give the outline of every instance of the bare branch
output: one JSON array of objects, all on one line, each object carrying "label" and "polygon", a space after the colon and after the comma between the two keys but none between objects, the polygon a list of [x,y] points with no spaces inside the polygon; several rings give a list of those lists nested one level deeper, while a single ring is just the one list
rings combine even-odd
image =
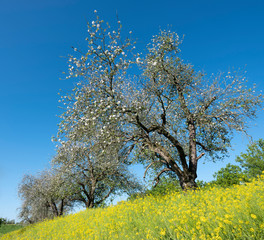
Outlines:
[{"label": "bare branch", "polygon": [[159,161],[165,164],[166,164],[166,165],[169,169],[169,165],[168,164],[159,154],[155,153],[155,155],[158,159],[159,157]]},{"label": "bare branch", "polygon": [[146,167],[143,178],[145,179],[146,175],[146,174],[148,170],[155,162],[150,163],[147,167]]},{"label": "bare branch", "polygon": [[123,158],[121,159],[123,159],[122,162],[124,163],[127,158],[128,158],[130,154],[133,150],[135,146],[135,144],[132,144],[129,149],[128,152],[127,152],[125,157]]},{"label": "bare branch", "polygon": [[177,139],[173,137],[170,133],[163,128],[159,128],[158,132],[163,135],[175,146],[179,153],[180,158],[182,165],[182,166],[184,169],[188,169],[187,163],[186,160],[186,155],[183,148]]},{"label": "bare branch", "polygon": [[212,103],[217,99],[216,96],[213,97],[209,100],[211,101],[209,101],[204,105],[201,107],[200,112],[203,113],[207,110]]},{"label": "bare branch", "polygon": [[182,171],[176,163],[171,157],[169,153],[167,152],[165,148],[156,144],[152,144],[151,142],[147,141],[146,142],[146,143],[150,149],[151,150],[154,152],[155,152],[161,156],[171,168],[175,173],[180,175],[184,173]]},{"label": "bare branch", "polygon": [[114,189],[114,187],[111,187],[109,191],[105,196],[95,203],[96,204],[100,204],[101,203],[108,198]]},{"label": "bare branch", "polygon": [[166,169],[161,170],[155,178],[154,181],[156,181],[155,186],[154,184],[154,189],[156,187],[159,182],[160,178],[161,175],[165,172],[172,171],[172,169],[168,168],[164,168]]},{"label": "bare branch", "polygon": [[201,153],[196,159],[196,161],[197,161],[205,155],[205,153]]},{"label": "bare branch", "polygon": [[137,115],[136,114],[136,119],[137,123],[145,132],[149,133],[154,131],[160,128],[158,127],[160,126],[153,126],[149,128],[148,128],[142,124],[143,123],[139,120],[139,116]]}]

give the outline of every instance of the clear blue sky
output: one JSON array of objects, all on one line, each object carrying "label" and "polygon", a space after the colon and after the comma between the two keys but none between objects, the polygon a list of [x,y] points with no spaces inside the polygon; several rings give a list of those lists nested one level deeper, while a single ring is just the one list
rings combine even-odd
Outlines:
[{"label": "clear blue sky", "polygon": [[[44,169],[48,164],[55,152],[55,147],[50,138],[56,134],[59,112],[58,105],[58,94],[60,88],[65,91],[73,86],[71,80],[58,80],[63,76],[62,72],[67,70],[66,56],[72,52],[71,46],[84,48],[86,43],[84,40],[86,36],[86,22],[93,20],[93,10],[97,10],[100,16],[111,23],[115,21],[116,11],[126,31],[132,30],[140,48],[148,43],[153,34],[157,34],[160,28],[167,28],[168,25],[181,36],[185,35],[184,41],[181,47],[184,60],[209,73],[215,73],[219,71],[227,71],[231,68],[242,68],[246,67],[249,84],[256,83],[259,89],[264,89],[264,1],[245,1],[223,0],[219,1],[175,0],[150,1],[138,0],[131,1],[111,0],[92,1],[84,0],[0,0],[0,67],[1,71],[0,80],[1,84],[0,105],[1,112],[0,117],[0,217],[6,217],[10,219],[17,219],[17,209],[20,204],[17,194],[18,185],[24,174],[33,174]],[[234,150],[225,163],[208,163],[199,165],[199,179],[206,180],[212,180],[212,174],[228,162],[233,162],[236,155],[245,150],[248,140],[240,136],[236,136],[233,142]],[[249,132],[255,140],[264,136],[263,120],[264,114],[260,112],[259,117]]]}]

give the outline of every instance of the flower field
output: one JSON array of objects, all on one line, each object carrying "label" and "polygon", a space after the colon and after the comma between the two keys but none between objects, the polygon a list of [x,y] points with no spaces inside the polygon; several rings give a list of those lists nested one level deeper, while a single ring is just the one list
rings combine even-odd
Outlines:
[{"label": "flower field", "polygon": [[191,239],[254,239],[259,240],[264,238],[264,176],[259,179],[243,185],[239,185],[229,188],[210,187],[206,189],[198,191],[190,191],[186,193],[171,193],[165,196],[158,197],[149,196],[131,201],[122,202],[115,206],[111,206],[107,208],[85,210],[79,213],[47,221],[30,226],[2,236],[2,240],[12,239],[27,240],[34,239],[51,240],[100,239],[129,239],[142,240],[149,239],[153,240],[164,239],[182,239],[186,240]]}]

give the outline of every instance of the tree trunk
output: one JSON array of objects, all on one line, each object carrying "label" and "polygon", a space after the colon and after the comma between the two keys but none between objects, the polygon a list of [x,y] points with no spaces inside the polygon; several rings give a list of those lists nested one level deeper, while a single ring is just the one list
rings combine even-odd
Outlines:
[{"label": "tree trunk", "polygon": [[[196,151],[195,132],[195,127],[191,128],[190,141],[189,165],[189,167],[186,163],[185,156],[185,154],[182,154],[181,165],[182,163],[182,169],[181,169],[166,150],[165,148],[154,143],[149,142],[145,142],[148,144],[149,149],[156,153],[157,154],[162,158],[163,158],[170,170],[174,172],[178,177],[180,181],[180,185],[183,190],[194,189],[198,188],[197,187],[195,180],[197,176],[197,162]],[[163,170],[161,173],[165,172],[163,168]]]},{"label": "tree trunk", "polygon": [[59,216],[62,216],[64,211],[64,199],[61,199],[60,209],[59,212]]},{"label": "tree trunk", "polygon": [[191,174],[187,177],[179,177],[180,179],[180,185],[181,187],[184,191],[189,190],[193,190],[197,189],[198,186],[197,185],[195,181],[195,178],[192,177],[192,174]]},{"label": "tree trunk", "polygon": [[54,201],[51,201],[50,204],[53,214],[55,217],[58,217],[59,215],[57,207]]},{"label": "tree trunk", "polygon": [[193,120],[191,120],[188,122],[189,138],[189,172],[192,176],[192,178],[196,179],[197,175],[197,158],[196,141],[196,132],[195,125]]},{"label": "tree trunk", "polygon": [[189,166],[187,171],[185,171],[186,176],[184,176],[181,178],[180,179],[180,183],[183,190],[194,189],[198,188],[197,187],[195,180],[197,177],[197,162],[198,162],[196,146],[196,133],[195,124],[193,120],[192,119],[188,121],[189,139]]},{"label": "tree trunk", "polygon": [[85,206],[86,204],[86,208],[93,208],[94,206],[94,200],[92,199],[88,199],[90,200],[86,201]]}]

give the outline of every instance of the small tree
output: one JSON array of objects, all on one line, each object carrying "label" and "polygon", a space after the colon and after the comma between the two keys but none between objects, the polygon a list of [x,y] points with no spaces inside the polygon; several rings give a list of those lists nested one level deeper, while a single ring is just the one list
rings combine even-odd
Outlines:
[{"label": "small tree", "polygon": [[53,159],[53,163],[59,166],[61,172],[71,183],[77,191],[74,196],[75,201],[83,203],[86,208],[91,208],[102,205],[106,199],[119,193],[125,192],[129,194],[133,193],[141,188],[140,184],[138,183],[128,171],[127,166],[121,163],[116,149],[113,144],[109,147],[94,145],[82,142],[69,142],[61,142],[61,146],[58,150],[57,156]]},{"label": "small tree", "polygon": [[256,96],[254,90],[246,88],[244,76],[237,73],[231,73],[208,76],[200,72],[195,71],[191,65],[183,62],[179,54],[179,46],[181,42],[177,34],[170,31],[161,31],[159,35],[154,36],[145,56],[138,53],[133,54],[135,48],[129,37],[122,41],[121,36],[121,22],[117,30],[112,30],[98,18],[88,25],[88,50],[84,53],[80,50],[74,49],[80,56],[69,56],[69,78],[74,77],[81,79],[71,95],[66,96],[62,99],[67,107],[60,127],[60,134],[70,138],[80,136],[90,137],[91,133],[98,135],[106,132],[100,140],[106,143],[118,140],[123,148],[137,156],[140,162],[144,164],[147,170],[152,168],[160,170],[155,177],[157,181],[162,174],[173,171],[179,179],[182,189],[197,188],[196,184],[198,161],[205,155],[214,160],[226,155],[234,132],[246,132],[248,119],[254,119],[257,110],[261,103],[262,95]]},{"label": "small tree", "polygon": [[251,178],[257,177],[257,176],[262,174],[264,170],[264,139],[260,139],[250,144],[249,143],[246,153],[241,153],[241,155],[236,158],[236,161],[240,163],[242,168],[243,168],[245,173]]},{"label": "small tree", "polygon": [[63,177],[57,173],[53,171],[42,171],[37,177],[30,175],[25,175],[19,187],[19,195],[22,200],[22,206],[20,209],[19,217],[25,222],[32,223],[44,220],[44,219],[49,218],[60,216],[68,212],[73,206],[73,202],[70,196],[73,194],[72,189],[70,190],[68,185]]},{"label": "small tree", "polygon": [[227,167],[222,168],[212,176],[216,179],[216,180],[212,182],[223,187],[227,187],[235,184],[239,184],[247,180],[247,178],[240,167],[229,163],[225,166]]},{"label": "small tree", "polygon": [[7,220],[4,218],[0,218],[0,227],[2,224],[6,224]]}]

